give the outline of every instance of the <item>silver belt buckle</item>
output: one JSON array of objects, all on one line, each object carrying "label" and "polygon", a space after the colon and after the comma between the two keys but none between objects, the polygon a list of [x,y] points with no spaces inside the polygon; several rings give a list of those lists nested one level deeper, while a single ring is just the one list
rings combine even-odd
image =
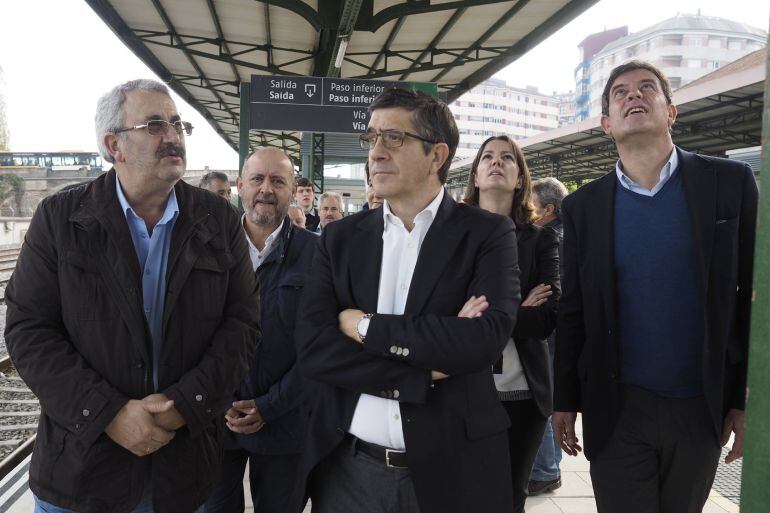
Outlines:
[{"label": "silver belt buckle", "polygon": [[390,462],[390,454],[393,453],[400,454],[404,454],[405,452],[406,451],[401,451],[389,449],[386,449],[385,452],[386,466],[390,468],[407,468],[405,467],[393,465]]}]

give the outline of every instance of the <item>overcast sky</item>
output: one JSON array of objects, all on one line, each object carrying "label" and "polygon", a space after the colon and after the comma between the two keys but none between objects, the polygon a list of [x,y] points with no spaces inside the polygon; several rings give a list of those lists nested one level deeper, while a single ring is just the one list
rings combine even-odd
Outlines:
[{"label": "overcast sky", "polygon": [[[93,118],[96,99],[114,85],[134,78],[155,76],[110,31],[83,0],[0,0],[0,66],[3,70],[3,82],[0,89],[5,97],[12,149],[16,151],[46,151],[69,150],[96,151]],[[578,62],[577,44],[591,33],[624,25],[634,32],[680,13],[695,13],[700,9],[702,15],[723,17],[767,30],[770,17],[770,3],[765,0],[647,0],[643,2],[624,0],[600,0],[597,4],[532,51],[497,75],[515,87],[536,86],[543,92],[565,92],[574,89],[573,71]],[[236,169],[238,157],[194,110],[176,97],[180,113],[197,127],[188,144],[188,169],[199,169],[207,165],[213,168]]]}]

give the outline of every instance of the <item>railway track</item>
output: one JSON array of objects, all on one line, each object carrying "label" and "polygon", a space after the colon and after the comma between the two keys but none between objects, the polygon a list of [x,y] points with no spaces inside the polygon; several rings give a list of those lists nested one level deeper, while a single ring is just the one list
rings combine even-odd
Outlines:
[{"label": "railway track", "polygon": [[[4,341],[0,341],[0,480],[4,477],[32,452],[40,412],[39,402],[18,375],[5,351]],[[13,271],[20,251],[19,247],[0,248],[0,306],[5,304],[5,289]],[[4,318],[0,323],[4,329]]]},{"label": "railway track", "polygon": [[8,248],[0,249],[0,304],[5,304],[5,289],[12,274],[16,264],[20,251],[20,247]]},{"label": "railway track", "polygon": [[32,452],[40,412],[40,406],[34,395],[27,387],[14,369],[9,357],[0,358],[0,480],[4,477]]}]

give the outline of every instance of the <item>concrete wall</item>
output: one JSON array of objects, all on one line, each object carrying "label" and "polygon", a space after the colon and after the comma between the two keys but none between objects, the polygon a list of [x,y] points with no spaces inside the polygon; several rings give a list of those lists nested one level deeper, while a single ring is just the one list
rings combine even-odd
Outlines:
[{"label": "concrete wall", "polygon": [[0,246],[19,244],[21,244],[28,229],[32,218],[26,217],[0,217]]}]

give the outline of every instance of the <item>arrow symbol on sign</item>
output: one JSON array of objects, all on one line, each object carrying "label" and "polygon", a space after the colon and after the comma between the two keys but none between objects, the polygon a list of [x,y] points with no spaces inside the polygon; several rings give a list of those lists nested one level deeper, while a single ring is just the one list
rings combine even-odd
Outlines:
[{"label": "arrow symbol on sign", "polygon": [[316,91],[316,85],[314,84],[305,84],[305,90],[306,94],[308,97],[312,97]]}]

